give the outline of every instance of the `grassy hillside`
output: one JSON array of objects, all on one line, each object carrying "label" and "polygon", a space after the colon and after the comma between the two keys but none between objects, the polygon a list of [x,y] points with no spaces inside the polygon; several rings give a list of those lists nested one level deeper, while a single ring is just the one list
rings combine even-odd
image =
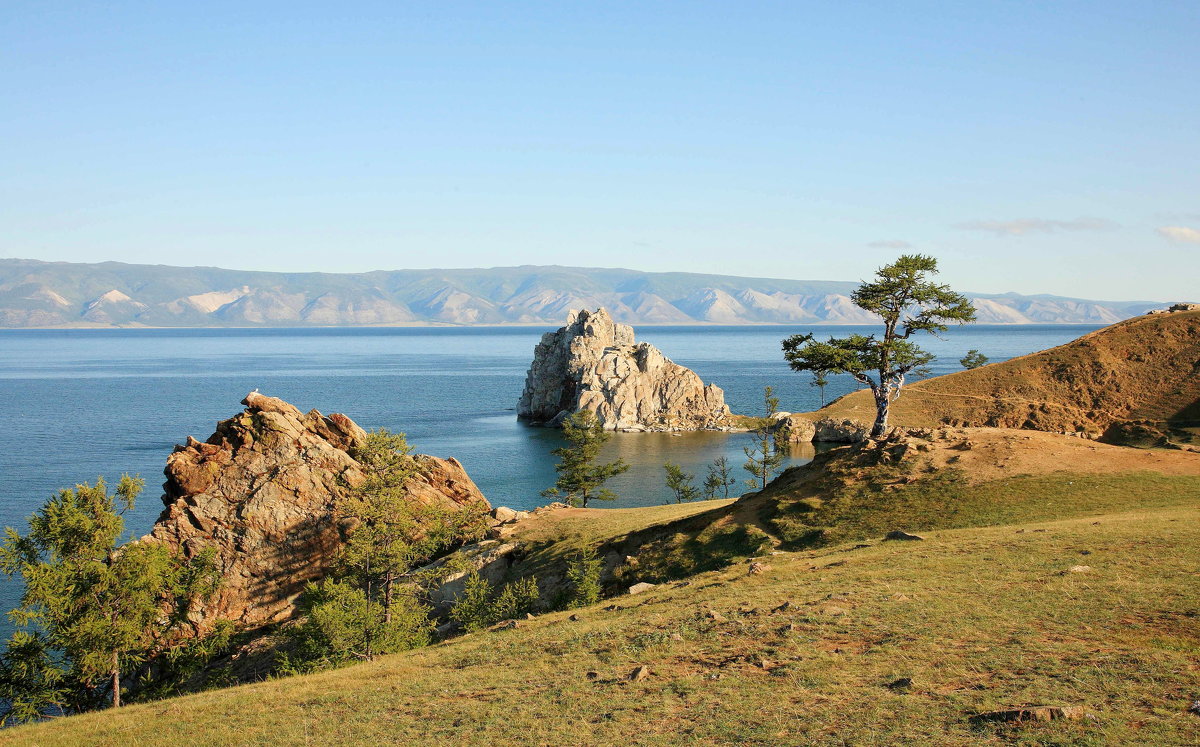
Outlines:
[{"label": "grassy hillside", "polygon": [[[955,425],[1024,428],[1055,432],[1087,432],[1113,441],[1146,445],[1158,444],[1165,434],[1187,442],[1189,429],[1200,427],[1200,311],[1141,316],[1110,326],[1053,349],[912,384],[892,407],[893,423],[921,427]],[[812,416],[855,419],[870,423],[875,409],[869,393],[864,390],[839,399]]]},{"label": "grassy hillside", "polygon": [[[1200,720],[1186,709],[1200,694],[1200,582],[1200,459],[1189,453],[1136,451],[1059,436],[978,430],[836,450],[743,500],[645,509],[552,511],[520,525],[511,536],[533,548],[525,562],[544,571],[580,545],[600,543],[635,557],[622,573],[663,581],[695,547],[735,547],[714,538],[752,529],[785,550],[761,549],[756,574],[744,558],[724,557],[721,567],[576,611],[554,613],[346,669],[205,693],[1,732],[3,744],[335,744],[350,743],[563,744],[1193,744],[1200,735]],[[1091,718],[1020,725],[975,724],[969,717],[983,711],[1035,704],[1085,707]],[[835,528],[815,542],[796,542],[775,520],[781,515],[802,515],[810,528]],[[879,541],[891,529],[922,533],[924,542]],[[643,665],[645,677],[629,679]]]},{"label": "grassy hillside", "polygon": [[[922,543],[891,542],[771,556],[767,572],[752,576],[742,564],[683,583],[583,610],[573,622],[565,612],[347,669],[213,692],[8,731],[0,737],[5,744],[402,744],[447,742],[459,744],[849,744],[1191,744],[1200,726],[1185,710],[1200,689],[1200,631],[1195,617],[1200,604],[1200,514],[1193,505],[1010,527],[935,532]],[[974,713],[1025,704],[1084,705],[1096,718],[1019,726],[972,725]],[[638,682],[627,677],[644,664],[651,674]]]}]

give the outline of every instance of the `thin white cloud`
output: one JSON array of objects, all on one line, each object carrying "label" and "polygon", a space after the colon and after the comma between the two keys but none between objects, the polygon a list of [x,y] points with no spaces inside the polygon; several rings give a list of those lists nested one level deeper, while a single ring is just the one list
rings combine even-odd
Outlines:
[{"label": "thin white cloud", "polygon": [[908,249],[913,248],[913,245],[906,241],[895,239],[883,240],[874,241],[868,244],[869,247],[876,248],[903,249]]},{"label": "thin white cloud", "polygon": [[1157,229],[1158,234],[1174,242],[1200,244],[1200,229],[1182,226],[1165,226]]},{"label": "thin white cloud", "polygon": [[1111,230],[1117,227],[1116,223],[1102,218],[1082,217],[1072,220],[1061,220],[1038,218],[1031,218],[1007,220],[974,220],[955,225],[957,229],[988,232],[1000,236],[1020,236],[1032,233],[1053,233],[1061,231],[1094,231]]}]

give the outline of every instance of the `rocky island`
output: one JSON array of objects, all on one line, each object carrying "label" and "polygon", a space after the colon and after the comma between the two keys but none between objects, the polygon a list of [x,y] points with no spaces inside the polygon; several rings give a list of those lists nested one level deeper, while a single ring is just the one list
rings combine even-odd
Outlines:
[{"label": "rocky island", "polygon": [[730,414],[721,389],[712,384],[706,385],[696,373],[667,359],[654,345],[635,342],[633,327],[616,323],[603,307],[595,311],[571,311],[565,326],[545,335],[537,345],[518,406],[518,418],[534,423],[555,426],[578,409],[593,411],[605,429],[631,431],[682,431],[724,427]]}]

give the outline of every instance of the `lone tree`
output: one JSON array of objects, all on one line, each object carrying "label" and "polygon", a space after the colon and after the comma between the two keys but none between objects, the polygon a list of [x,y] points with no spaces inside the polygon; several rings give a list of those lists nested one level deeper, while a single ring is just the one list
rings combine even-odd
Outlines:
[{"label": "lone tree", "polygon": [[[341,559],[348,580],[355,582],[361,594],[359,605],[362,611],[348,626],[361,628],[363,658],[370,659],[386,638],[404,642],[413,638],[408,633],[388,630],[394,624],[409,624],[415,601],[407,597],[396,600],[395,584],[398,578],[452,545],[482,536],[484,528],[482,513],[468,509],[450,509],[418,503],[409,498],[407,483],[418,471],[404,434],[380,429],[368,434],[365,440],[350,453],[362,467],[363,479],[336,506],[338,516],[351,524]],[[335,609],[348,608],[351,590],[331,587],[327,598],[314,594],[317,604],[336,600]],[[378,619],[369,611],[375,603],[382,607]],[[405,614],[393,615],[397,607]]]},{"label": "lone tree", "polygon": [[9,616],[21,629],[13,634],[0,662],[0,694],[8,706],[0,721],[35,719],[52,712],[67,713],[95,709],[106,701],[114,708],[122,705],[122,675],[162,652],[172,630],[184,621],[192,603],[216,590],[217,579],[211,552],[189,561],[162,544],[141,541],[118,545],[124,530],[123,513],[132,509],[145,481],[125,475],[111,494],[103,480],[60,491],[29,519],[30,532],[24,536],[7,527],[0,549],[0,569],[9,576],[20,575],[25,583],[20,605]]},{"label": "lone tree", "polygon": [[605,482],[629,469],[629,465],[621,459],[602,464],[595,464],[602,446],[612,437],[590,410],[580,410],[563,421],[563,433],[569,445],[551,450],[561,461],[554,467],[559,476],[554,486],[542,492],[545,497],[563,496],[570,505],[585,508],[590,500],[616,500],[617,494],[603,488]]},{"label": "lone tree", "polygon": [[966,323],[975,320],[975,309],[966,297],[930,280],[929,276],[937,273],[937,259],[923,255],[903,255],[897,261],[878,270],[875,282],[864,282],[852,293],[852,300],[859,307],[883,318],[882,336],[855,334],[822,342],[814,340],[812,334],[790,336],[782,342],[784,355],[793,370],[851,375],[855,380],[871,389],[876,407],[876,417],[870,433],[871,437],[880,437],[886,432],[890,405],[899,397],[907,375],[933,361],[935,357],[909,340],[914,333],[927,332],[934,335],[947,329],[947,322]]},{"label": "lone tree", "polygon": [[783,429],[777,427],[773,417],[778,411],[779,400],[773,394],[773,388],[768,386],[764,388],[764,416],[757,427],[751,431],[754,445],[742,448],[748,460],[743,464],[743,468],[755,478],[745,481],[752,488],[764,489],[784,460],[781,442],[785,434]]},{"label": "lone tree", "polygon": [[695,474],[684,472],[681,466],[667,461],[664,465],[666,486],[673,494],[677,503],[689,502],[700,498],[700,491],[694,486]]},{"label": "lone tree", "polygon": [[966,370],[974,369],[985,365],[989,362],[989,358],[976,349],[970,349],[964,357],[960,359],[960,363]]},{"label": "lone tree", "polygon": [[818,388],[820,393],[820,407],[824,407],[826,403],[826,395],[825,390],[829,382],[828,377],[829,372],[821,370],[812,370],[813,380],[810,384],[810,386]]}]

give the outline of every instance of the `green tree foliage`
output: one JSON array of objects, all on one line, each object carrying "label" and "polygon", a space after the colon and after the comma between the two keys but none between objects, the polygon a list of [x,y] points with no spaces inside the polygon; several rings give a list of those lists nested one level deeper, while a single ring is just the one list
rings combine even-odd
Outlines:
[{"label": "green tree foliage", "polygon": [[[417,603],[410,590],[397,594],[396,580],[416,566],[427,562],[446,548],[480,537],[485,529],[482,511],[419,504],[409,499],[407,484],[416,474],[417,468],[404,434],[381,429],[371,433],[351,454],[362,466],[363,478],[337,506],[338,516],[351,524],[341,556],[345,579],[352,579],[361,590],[363,611],[353,618],[345,617],[346,624],[358,624],[363,638],[362,655],[368,659],[389,644],[374,641],[375,626],[370,609],[379,604],[385,626],[392,624],[394,608],[399,604],[406,613]],[[348,614],[331,600],[324,609],[330,614]],[[334,589],[340,602],[348,600],[344,592]],[[331,640],[327,644],[339,650],[348,650]],[[316,629],[334,631],[329,624]]]},{"label": "green tree foliage", "polygon": [[672,491],[677,503],[689,502],[700,498],[701,494],[699,489],[694,485],[695,475],[691,473],[686,473],[679,465],[669,462],[664,464],[665,478],[665,483],[668,489]]},{"label": "green tree foliage", "polygon": [[19,575],[25,583],[20,605],[8,615],[21,628],[8,643],[0,665],[0,696],[9,701],[4,720],[23,720],[49,713],[77,712],[99,707],[106,701],[114,707],[122,705],[122,677],[163,651],[173,630],[184,621],[192,603],[214,591],[217,581],[211,553],[186,561],[163,544],[144,542],[118,544],[124,531],[123,513],[132,509],[145,481],[124,475],[112,494],[103,480],[59,492],[29,519],[29,533],[23,536],[10,526],[0,547],[0,569],[11,577]]},{"label": "green tree foliage", "polygon": [[568,561],[566,576],[570,590],[569,607],[574,608],[592,605],[599,601],[601,594],[601,588],[600,579],[602,567],[602,561],[593,548],[586,547]]},{"label": "green tree foliage", "polygon": [[960,359],[960,363],[966,370],[974,369],[985,365],[989,362],[989,358],[976,349],[970,349],[963,358]]},{"label": "green tree foliage", "polygon": [[591,500],[615,500],[618,495],[602,487],[608,480],[628,470],[629,466],[622,459],[602,464],[595,463],[603,446],[611,437],[591,411],[581,409],[563,421],[563,434],[569,445],[555,449],[551,452],[561,459],[555,467],[558,477],[555,486],[542,492],[545,497],[563,496],[571,506],[586,507]]},{"label": "green tree foliage", "polygon": [[773,417],[778,411],[779,399],[773,396],[773,387],[767,386],[764,390],[764,416],[757,427],[751,431],[753,442],[753,446],[743,447],[747,460],[742,467],[754,477],[746,481],[751,488],[764,489],[783,463],[784,455],[781,440],[785,437],[785,433],[775,425]]},{"label": "green tree foliage", "polygon": [[528,577],[506,584],[498,590],[494,589],[488,581],[474,571],[465,578],[464,591],[452,608],[450,615],[467,633],[484,629],[504,620],[515,619],[535,609],[540,599],[536,578]]},{"label": "green tree foliage", "polygon": [[289,633],[293,643],[292,652],[281,657],[281,670],[291,673],[310,671],[357,660],[368,660],[379,654],[393,653],[427,645],[432,638],[433,625],[429,617],[429,608],[420,603],[413,594],[400,594],[393,598],[389,618],[380,602],[369,598],[361,587],[343,580],[328,578],[318,583],[310,583],[300,597],[298,608],[305,618]]},{"label": "green tree foliage", "polygon": [[930,280],[930,276],[937,273],[937,260],[923,255],[903,255],[897,261],[877,270],[875,282],[863,282],[851,296],[858,307],[882,317],[883,329],[880,336],[855,334],[822,342],[814,340],[812,334],[791,336],[783,341],[784,356],[794,370],[825,374],[848,374],[872,391],[876,407],[876,417],[871,430],[871,437],[883,436],[887,428],[889,407],[900,394],[906,378],[911,372],[933,361],[935,357],[908,339],[915,333],[926,332],[934,335],[947,329],[947,322],[966,323],[975,320],[975,309],[966,297]]},{"label": "green tree foliage", "polygon": [[729,489],[737,483],[733,475],[733,470],[726,456],[719,456],[708,466],[708,472],[703,485],[704,495],[709,499],[715,499],[719,492],[723,498],[729,498]]},{"label": "green tree foliage", "polygon": [[820,407],[824,407],[826,403],[826,388],[829,382],[828,377],[829,372],[822,370],[812,370],[813,380],[809,385],[819,389],[820,397]]}]

